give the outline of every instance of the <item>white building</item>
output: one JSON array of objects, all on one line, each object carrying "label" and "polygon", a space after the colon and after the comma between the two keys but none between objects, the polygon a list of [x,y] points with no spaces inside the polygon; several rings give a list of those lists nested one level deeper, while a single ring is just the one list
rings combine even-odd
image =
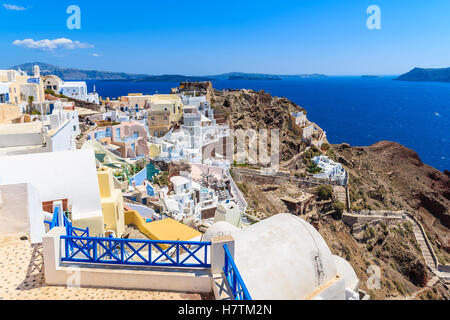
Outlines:
[{"label": "white building", "polygon": [[44,77],[44,85],[46,90],[51,90],[55,92],[56,93],[60,92],[60,88],[61,86],[64,82],[62,79],[54,75],[49,75]]},{"label": "white building", "polygon": [[[8,124],[0,125],[0,155],[14,155],[32,153],[40,153],[72,150],[76,149],[75,139],[80,133],[78,112],[74,110],[65,110],[63,102],[59,101],[55,101],[36,105],[44,115],[38,116],[32,116],[35,121],[26,123]],[[44,110],[51,110],[52,114],[47,114]]]},{"label": "white building", "polygon": [[[1,219],[19,219],[30,222],[29,228],[32,242],[39,243],[45,231],[43,221],[46,214],[43,211],[42,203],[49,201],[59,201],[66,199],[71,207],[73,223],[75,227],[84,228],[89,227],[91,236],[102,234],[104,223],[94,154],[93,150],[77,150],[63,152],[32,154],[13,156],[0,156],[0,189],[5,196],[3,196],[4,205],[0,212]],[[18,206],[25,208],[20,214],[14,209]],[[8,195],[14,190],[18,191],[11,199]],[[16,186],[23,184],[27,186]]]},{"label": "white building", "polygon": [[215,213],[214,219],[214,223],[221,222],[219,221],[224,221],[236,227],[240,228],[242,225],[242,215],[240,210],[237,204],[233,201],[227,201],[227,202],[219,205]]},{"label": "white building", "polygon": [[203,104],[206,103],[208,103],[206,97],[207,96],[198,96],[186,95],[184,94],[180,96],[182,102],[184,106],[194,106],[198,108]]},{"label": "white building", "polygon": [[310,160],[318,166],[318,167],[322,169],[322,172],[314,175],[315,178],[322,179],[327,179],[331,181],[337,182],[344,186],[347,184],[348,179],[348,175],[346,171],[341,164],[333,161],[326,156],[320,155],[322,156],[316,156]]},{"label": "white building", "polygon": [[201,222],[204,218],[204,213],[208,211],[216,212],[215,211],[219,203],[218,199],[213,190],[202,186],[198,183],[193,181],[188,173],[185,173],[181,176],[175,176],[170,179],[174,189],[174,194],[168,194],[168,190],[162,190],[160,197],[166,214],[170,215],[176,220],[180,221],[189,217],[194,218],[194,221]]},{"label": "white building", "polygon": [[297,126],[302,127],[306,127],[309,122],[307,118],[305,113],[302,111],[297,113],[292,113],[292,115],[295,119],[295,122]]},{"label": "white building", "polygon": [[99,97],[97,93],[88,93],[87,86],[86,82],[82,81],[83,82],[65,81],[60,85],[59,89],[59,93],[71,98],[88,102],[96,104],[99,104]]}]

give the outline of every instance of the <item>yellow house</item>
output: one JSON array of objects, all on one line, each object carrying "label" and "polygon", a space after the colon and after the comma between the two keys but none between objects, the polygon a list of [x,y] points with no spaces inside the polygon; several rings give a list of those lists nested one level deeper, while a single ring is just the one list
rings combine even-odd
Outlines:
[{"label": "yellow house", "polygon": [[22,103],[28,103],[28,97],[33,95],[34,102],[41,103],[45,101],[45,95],[44,84],[43,80],[40,75],[39,67],[35,66],[35,75],[31,76],[27,75],[23,72],[21,72],[14,70],[0,70],[0,82],[6,83],[9,87],[10,102],[14,104],[18,105]]},{"label": "yellow house", "polygon": [[170,112],[170,122],[176,122],[181,120],[183,116],[183,105],[181,99],[178,95],[172,94],[159,94],[151,96],[150,102],[150,110],[154,112],[162,112],[166,111]]},{"label": "yellow house", "polygon": [[115,189],[114,184],[112,170],[111,168],[101,167],[97,173],[100,191],[101,202],[106,232],[110,231],[114,231],[116,237],[121,237],[125,229],[124,210],[124,206],[122,193],[120,189]]}]

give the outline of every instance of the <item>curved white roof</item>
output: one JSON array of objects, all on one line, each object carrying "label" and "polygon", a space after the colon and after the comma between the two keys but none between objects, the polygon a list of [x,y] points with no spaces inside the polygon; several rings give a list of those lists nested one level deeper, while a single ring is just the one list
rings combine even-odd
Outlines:
[{"label": "curved white roof", "polygon": [[[220,222],[213,225],[205,234],[205,240],[217,233],[228,231],[235,240],[235,263],[251,295],[254,300],[282,300],[313,299],[318,297],[324,291],[332,287],[333,295],[345,299],[345,288],[339,287],[338,282],[343,279],[339,275],[335,259],[326,243],[318,231],[303,219],[290,214],[278,214],[241,230],[232,227],[226,222]],[[353,279],[351,274],[346,265],[339,263],[340,269],[345,271],[349,280]]]},{"label": "curved white roof", "polygon": [[358,291],[359,289],[359,280],[357,277],[356,273],[350,264],[350,263],[340,256],[334,255],[333,257],[335,260],[336,265],[338,272],[339,275],[344,278],[345,282],[345,285],[346,289],[353,291]]}]

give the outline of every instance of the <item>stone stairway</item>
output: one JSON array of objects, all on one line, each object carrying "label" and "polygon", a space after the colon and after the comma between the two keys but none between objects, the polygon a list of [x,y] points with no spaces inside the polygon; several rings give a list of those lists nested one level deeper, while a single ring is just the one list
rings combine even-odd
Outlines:
[{"label": "stone stairway", "polygon": [[[429,268],[437,278],[446,281],[450,281],[450,272],[447,272],[438,270],[436,263],[433,258],[429,248],[428,247],[425,240],[424,235],[416,221],[412,219],[408,218],[408,220],[412,222],[413,226],[413,231],[416,239],[420,247],[426,263]],[[433,284],[438,281],[434,278],[427,284],[429,285],[431,281],[432,285]]]},{"label": "stone stairway", "polygon": [[413,224],[413,231],[416,239],[419,244],[420,247],[425,260],[427,265],[433,273],[436,273],[437,269],[436,268],[436,264],[429,249],[427,245],[423,234],[416,222],[411,219],[407,219]]},{"label": "stone stairway", "polygon": [[339,186],[335,186],[334,185],[333,190],[336,196],[338,201],[344,203],[342,204],[347,204],[347,196],[345,187]]}]

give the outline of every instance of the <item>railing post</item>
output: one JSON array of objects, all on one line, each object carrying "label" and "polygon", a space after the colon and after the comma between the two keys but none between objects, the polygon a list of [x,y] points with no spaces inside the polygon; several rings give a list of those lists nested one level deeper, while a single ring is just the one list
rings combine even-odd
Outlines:
[{"label": "railing post", "polygon": [[148,264],[151,265],[152,263],[152,243],[149,243],[148,248]]},{"label": "railing post", "polygon": [[65,259],[69,258],[69,245],[70,239],[63,239],[64,244],[65,248],[65,257],[63,258],[67,258]]},{"label": "railing post", "polygon": [[215,237],[211,239],[210,255],[211,265],[211,274],[221,274],[225,265],[225,258],[224,245],[227,245],[231,255],[234,259],[234,248],[235,246],[233,237],[231,235]]},{"label": "railing post", "polygon": [[124,243],[123,240],[120,244],[121,252],[121,262],[123,265],[124,261]]},{"label": "railing post", "polygon": [[98,243],[97,245],[97,240],[93,240],[93,258],[94,262],[97,261],[97,249]]}]

